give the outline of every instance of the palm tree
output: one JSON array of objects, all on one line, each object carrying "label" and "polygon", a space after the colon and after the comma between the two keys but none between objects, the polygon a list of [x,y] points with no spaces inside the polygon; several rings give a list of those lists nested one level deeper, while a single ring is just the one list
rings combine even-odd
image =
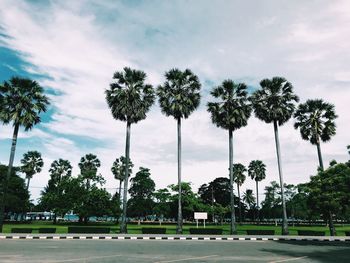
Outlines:
[{"label": "palm tree", "polygon": [[126,137],[125,156],[126,160],[125,165],[124,191],[123,198],[123,206],[122,221],[120,227],[120,233],[127,233],[126,217],[127,207],[127,198],[128,180],[129,168],[130,136],[130,132],[131,124],[135,124],[140,121],[146,118],[146,114],[154,103],[155,97],[154,91],[151,85],[145,84],[146,75],[143,71],[131,69],[132,68],[125,67],[123,71],[115,72],[113,78],[115,81],[110,84],[110,89],[106,91],[106,100],[113,116],[116,120],[125,121],[126,123]]},{"label": "palm tree", "polygon": [[81,157],[81,159],[78,165],[80,169],[81,176],[85,181],[86,179],[86,188],[89,189],[91,185],[91,181],[95,181],[99,176],[97,173],[98,169],[101,165],[101,163],[99,159],[98,159],[96,155],[89,153],[91,154],[86,154],[85,156]]},{"label": "palm tree", "polygon": [[23,155],[23,159],[21,161],[22,167],[21,165],[21,170],[25,175],[27,180],[27,184],[26,186],[28,192],[30,181],[34,174],[39,173],[40,173],[44,163],[40,153],[37,151],[29,151]]},{"label": "palm tree", "polygon": [[248,173],[252,180],[255,180],[256,184],[256,197],[257,201],[256,205],[257,213],[257,218],[259,222],[259,198],[258,183],[266,178],[266,165],[260,160],[254,160],[252,161],[251,161],[248,167]]},{"label": "palm tree", "polygon": [[253,190],[249,189],[246,189],[246,190],[243,195],[243,201],[248,205],[249,209],[253,212],[253,216],[254,216],[254,212],[253,210],[256,200],[253,194]]},{"label": "palm tree", "polygon": [[237,84],[231,80],[226,80],[219,86],[212,89],[211,94],[217,101],[207,103],[208,111],[211,115],[212,122],[221,128],[228,130],[229,134],[229,165],[230,187],[231,220],[231,234],[236,233],[234,204],[233,181],[233,131],[238,129],[247,125],[248,120],[251,114],[252,109],[248,101],[247,86],[243,83],[239,83]]},{"label": "palm tree", "polygon": [[239,200],[239,222],[242,223],[242,217],[241,204],[240,187],[244,182],[246,180],[246,176],[245,174],[247,171],[246,167],[243,164],[239,163],[235,163],[237,164],[233,164],[233,175],[234,181],[237,185],[238,196]]},{"label": "palm tree", "polygon": [[18,134],[20,126],[23,126],[25,131],[31,130],[36,124],[40,123],[40,113],[45,112],[49,104],[49,100],[44,94],[43,88],[35,81],[29,79],[17,77],[13,77],[9,81],[5,81],[1,88],[2,100],[1,119],[5,124],[12,123],[14,128],[13,136],[8,168],[7,175],[3,187],[3,192],[0,201],[0,233],[2,230],[4,215],[4,202],[7,189],[8,180],[9,180],[13,166]]},{"label": "palm tree", "polygon": [[265,79],[260,82],[261,89],[254,92],[251,98],[253,105],[255,114],[257,118],[267,123],[273,123],[275,138],[276,150],[280,181],[283,212],[282,235],[288,235],[288,226],[286,208],[283,186],[284,188],[282,169],[280,149],[278,130],[278,126],[280,126],[287,122],[293,115],[295,108],[295,102],[299,102],[299,98],[293,92],[293,88],[292,84],[282,77],[274,77],[271,79]]},{"label": "palm tree", "polygon": [[[125,177],[125,166],[126,160],[124,156],[120,156],[122,157],[116,159],[114,162],[112,168],[111,166],[111,170],[116,180],[119,180],[119,198],[121,201],[121,189],[122,183]],[[129,178],[132,173],[133,164],[130,159],[129,162],[129,168],[128,177],[129,175]]]},{"label": "palm tree", "polygon": [[161,110],[166,116],[173,116],[177,122],[178,160],[178,191],[179,195],[178,202],[178,216],[176,234],[182,234],[182,200],[181,195],[182,191],[181,186],[181,118],[187,119],[192,112],[200,105],[200,91],[201,85],[197,76],[192,71],[188,69],[181,71],[175,68],[168,71],[165,74],[166,81],[157,88],[157,93]]},{"label": "palm tree", "polygon": [[296,121],[294,125],[295,129],[299,128],[302,139],[310,141],[312,144],[317,146],[317,150],[320,168],[324,171],[323,161],[321,151],[320,142],[326,142],[330,140],[332,135],[333,137],[336,133],[336,126],[334,121],[337,117],[335,112],[334,105],[327,103],[320,99],[316,99],[312,100],[307,100],[306,103],[300,104],[297,110],[294,115]]}]

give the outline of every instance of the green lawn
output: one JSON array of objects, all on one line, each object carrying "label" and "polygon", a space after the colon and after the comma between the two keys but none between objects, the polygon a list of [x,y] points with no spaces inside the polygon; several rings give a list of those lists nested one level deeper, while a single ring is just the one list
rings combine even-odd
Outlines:
[{"label": "green lawn", "polygon": [[[35,229],[44,227],[48,228],[52,227],[57,228],[56,233],[67,233],[68,226],[77,226],[77,224],[67,224],[69,223],[55,225],[50,222],[35,221],[30,224],[5,224],[3,229],[4,233],[10,233],[12,228],[34,228],[33,233],[39,232]],[[252,229],[271,230],[275,230],[276,236],[281,234],[281,226],[268,226],[246,225],[237,225],[237,231],[240,236],[246,234],[246,230]],[[329,231],[328,227],[323,226],[301,226],[295,227],[289,226],[290,235],[297,235],[297,230],[305,230],[326,231],[326,235],[329,235]],[[160,225],[137,225],[130,224],[128,227],[128,234],[141,234],[141,227],[160,227]],[[111,223],[97,223],[92,226],[111,227],[111,233],[119,233],[119,226]],[[345,235],[344,231],[350,231],[350,225],[340,226],[336,226],[337,236],[343,236]],[[161,227],[167,227],[167,234],[176,234],[176,225],[168,225],[164,224]],[[223,234],[229,234],[229,227],[231,227],[227,224],[222,226],[216,226],[210,225],[206,228],[223,228]],[[183,225],[183,234],[189,234],[189,228],[195,227],[195,225]]]}]

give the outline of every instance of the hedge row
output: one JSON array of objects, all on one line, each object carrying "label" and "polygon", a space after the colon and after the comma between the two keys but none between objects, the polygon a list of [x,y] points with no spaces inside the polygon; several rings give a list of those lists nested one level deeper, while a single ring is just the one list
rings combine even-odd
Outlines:
[{"label": "hedge row", "polygon": [[321,231],[307,230],[298,230],[298,235],[301,236],[325,236],[325,231]]},{"label": "hedge row", "polygon": [[205,234],[218,235],[222,235],[223,230],[220,228],[190,228],[189,230],[190,234]]},{"label": "hedge row", "polygon": [[166,228],[142,228],[142,234],[165,234],[166,232]]},{"label": "hedge row", "polygon": [[275,235],[275,230],[246,230],[248,236],[249,235]]},{"label": "hedge row", "polygon": [[68,227],[68,233],[77,233],[82,234],[86,233],[93,234],[106,234],[110,233],[110,228],[104,227]]}]

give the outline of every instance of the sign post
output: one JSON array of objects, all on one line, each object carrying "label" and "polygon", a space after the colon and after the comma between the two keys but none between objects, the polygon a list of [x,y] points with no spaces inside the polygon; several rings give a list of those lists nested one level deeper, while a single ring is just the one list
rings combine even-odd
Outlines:
[{"label": "sign post", "polygon": [[205,212],[194,212],[194,220],[195,218],[197,225],[197,229],[198,227],[198,220],[204,220],[204,229],[206,225],[205,224],[205,220],[207,220],[207,213]]}]

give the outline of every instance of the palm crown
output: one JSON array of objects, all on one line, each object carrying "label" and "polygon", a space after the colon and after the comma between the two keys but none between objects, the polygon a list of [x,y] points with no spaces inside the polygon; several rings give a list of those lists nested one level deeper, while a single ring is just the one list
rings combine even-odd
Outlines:
[{"label": "palm crown", "polygon": [[71,176],[72,172],[72,167],[69,161],[67,160],[60,159],[58,160],[53,161],[49,170],[49,171],[51,174],[51,178],[53,178],[55,182],[59,182],[63,179],[68,178]]},{"label": "palm crown", "polygon": [[82,157],[79,163],[79,167],[81,171],[81,175],[85,178],[87,179],[91,179],[95,177],[97,175],[97,171],[98,169],[101,165],[100,161],[97,157],[96,155],[91,154],[87,154],[83,157]]},{"label": "palm crown", "polygon": [[200,90],[201,86],[198,78],[191,70],[187,69],[183,72],[176,68],[172,69],[165,74],[166,80],[164,84],[159,86],[157,90],[157,94],[159,98],[159,102],[162,112],[167,116],[172,116],[176,119],[184,118],[188,118],[191,113],[199,106],[200,100]]},{"label": "palm crown", "polygon": [[295,102],[299,102],[299,98],[293,92],[293,85],[284,78],[280,77],[274,77],[271,79],[265,79],[260,82],[261,89],[254,92],[251,98],[254,107],[254,111],[257,118],[262,120],[267,123],[276,122],[280,125],[282,125],[290,119],[295,109]]},{"label": "palm crown", "polygon": [[247,90],[247,86],[243,83],[236,84],[231,80],[225,80],[221,85],[215,88],[211,91],[211,95],[215,98],[221,100],[217,102],[210,102],[207,104],[208,110],[211,114],[211,118],[213,122],[219,127],[226,129],[236,130],[247,125],[247,122],[251,114],[252,109],[247,100],[248,96]]},{"label": "palm crown", "polygon": [[320,139],[324,142],[329,141],[331,137],[336,134],[336,126],[334,121],[337,117],[335,112],[334,105],[327,103],[320,99],[316,99],[314,100],[307,100],[306,103],[300,104],[297,110],[294,115],[296,121],[294,126],[296,129],[300,129],[301,136],[304,140],[308,140],[313,144],[318,144]]},{"label": "palm crown", "polygon": [[266,165],[260,160],[254,160],[252,161],[251,161],[248,167],[248,173],[252,180],[254,180],[258,182],[263,180],[266,176]]},{"label": "palm crown", "polygon": [[245,174],[247,170],[245,166],[244,165],[240,163],[235,163],[237,164],[233,164],[233,174],[234,182],[239,185],[242,185],[244,182],[246,178],[246,176]]},{"label": "palm crown", "polygon": [[[120,156],[122,157],[116,159],[114,162],[112,167],[111,170],[115,178],[116,179],[122,181],[125,179],[125,174],[126,160],[124,156]],[[128,163],[129,169],[128,177],[129,176],[133,173],[132,172],[133,164],[130,159]]]},{"label": "palm crown", "polygon": [[35,173],[40,173],[42,168],[44,164],[43,160],[40,153],[37,151],[30,151],[26,153],[25,153],[22,160],[21,161],[22,166],[21,167],[21,172],[23,172],[26,176],[26,177],[31,179]]},{"label": "palm crown", "polygon": [[106,99],[108,104],[111,109],[112,114],[115,119],[128,122],[129,123],[135,123],[146,118],[146,114],[154,102],[155,98],[154,90],[151,85],[145,84],[146,75],[143,71],[131,69],[131,68],[126,67],[120,72],[115,72],[113,79],[116,81],[110,84],[110,89],[106,91]]},{"label": "palm crown", "polygon": [[39,113],[46,111],[47,106],[49,102],[48,98],[43,94],[43,88],[35,81],[28,79],[16,77],[12,77],[8,82],[4,82],[3,86],[1,86],[1,105],[2,107],[0,116],[2,121],[5,123],[13,122],[14,125],[24,126],[25,130],[29,130],[36,124],[40,122],[40,118]]}]

